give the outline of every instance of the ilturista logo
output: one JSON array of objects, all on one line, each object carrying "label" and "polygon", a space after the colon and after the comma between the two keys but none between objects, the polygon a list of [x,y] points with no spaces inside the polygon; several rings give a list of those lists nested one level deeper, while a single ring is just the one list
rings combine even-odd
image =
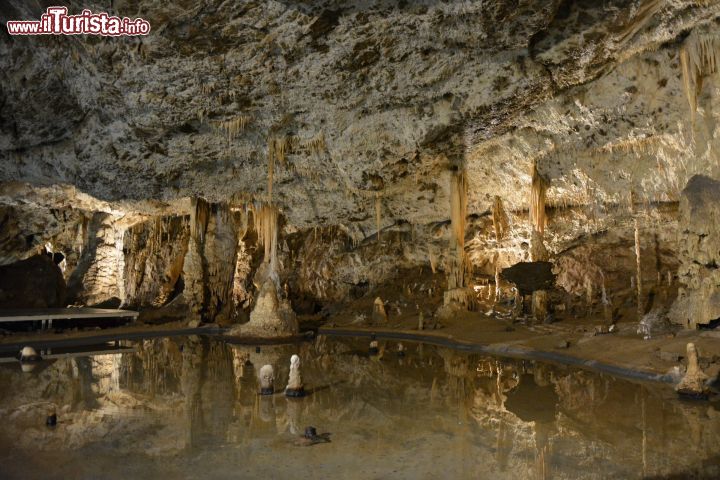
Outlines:
[{"label": "ilturista logo", "polygon": [[141,18],[132,18],[112,16],[107,13],[94,13],[85,8],[79,15],[68,15],[67,7],[55,6],[47,8],[46,13],[41,16],[40,20],[24,20],[8,21],[6,25],[9,35],[88,35],[111,36],[125,36],[148,35],[151,28],[149,22]]}]

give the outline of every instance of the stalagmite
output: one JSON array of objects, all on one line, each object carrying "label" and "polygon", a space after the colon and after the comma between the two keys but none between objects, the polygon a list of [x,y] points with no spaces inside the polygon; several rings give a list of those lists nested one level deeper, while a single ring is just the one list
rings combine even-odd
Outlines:
[{"label": "stalagmite", "polygon": [[249,322],[232,329],[228,334],[235,335],[246,335],[266,337],[286,336],[297,334],[299,330],[297,319],[287,299],[280,296],[283,290],[280,286],[280,280],[278,276],[278,267],[277,252],[279,212],[275,206],[267,204],[260,204],[249,207],[253,213],[254,227],[258,237],[258,242],[264,246],[263,262],[257,270],[253,282],[258,289],[257,300],[251,313]]},{"label": "stalagmite", "polygon": [[539,322],[543,322],[547,318],[548,312],[548,292],[545,290],[539,290],[532,293],[532,312],[535,320]]},{"label": "stalagmite", "polygon": [[285,391],[286,396],[291,397],[303,397],[305,394],[300,367],[300,359],[298,355],[295,354],[291,356],[289,379]]},{"label": "stalagmite", "polygon": [[493,202],[492,209],[492,217],[496,240],[499,241],[503,239],[508,229],[508,217],[504,209],[501,197],[496,195]]},{"label": "stalagmite", "polygon": [[38,353],[34,348],[29,346],[24,346],[21,350],[19,354],[19,358],[20,362],[33,362],[41,360],[41,357]]},{"label": "stalagmite", "polygon": [[684,377],[676,387],[676,391],[681,395],[698,398],[699,397],[706,397],[708,393],[705,383],[708,377],[700,368],[698,360],[698,351],[693,343],[688,343],[686,348],[688,363],[686,373]]},{"label": "stalagmite", "polygon": [[380,297],[377,297],[373,303],[372,322],[375,325],[382,325],[386,324],[388,319],[386,311],[384,305],[384,303]]},{"label": "stalagmite", "polygon": [[272,365],[264,365],[259,372],[260,394],[263,395],[272,395],[274,392],[274,370]]}]

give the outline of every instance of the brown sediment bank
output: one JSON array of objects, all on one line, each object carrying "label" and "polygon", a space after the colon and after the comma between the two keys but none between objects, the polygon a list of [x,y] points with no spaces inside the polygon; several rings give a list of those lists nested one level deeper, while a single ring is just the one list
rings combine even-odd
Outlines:
[{"label": "brown sediment bank", "polygon": [[716,377],[720,371],[720,331],[684,331],[646,340],[638,337],[636,323],[618,324],[617,333],[596,334],[592,324],[572,323],[507,327],[504,321],[478,318],[471,322],[463,321],[452,322],[440,329],[421,331],[403,324],[395,328],[381,327],[333,326],[321,327],[317,332],[322,335],[370,337],[428,343],[478,353],[551,362],[584,368],[624,378],[671,383],[677,382],[685,367],[685,352],[687,343],[692,342],[698,345],[708,373],[712,377]]}]

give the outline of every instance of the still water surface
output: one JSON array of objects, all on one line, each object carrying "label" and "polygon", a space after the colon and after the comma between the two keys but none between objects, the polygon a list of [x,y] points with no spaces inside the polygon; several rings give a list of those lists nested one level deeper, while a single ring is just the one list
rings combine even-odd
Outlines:
[{"label": "still water surface", "polygon": [[[715,404],[679,402],[667,386],[632,383],[589,372],[556,366],[470,354],[427,345],[407,344],[404,357],[397,354],[397,342],[381,343],[381,355],[369,356],[365,340],[319,338],[303,344],[258,347],[231,345],[217,339],[192,336],[121,343],[121,347],[91,347],[42,362],[32,372],[22,372],[18,363],[0,363],[0,470],[2,478],[83,479],[171,478],[180,479],[247,478],[430,478],[548,479],[553,478],[720,478],[720,412]],[[308,397],[290,400],[281,393],[288,376],[290,355],[299,354]],[[275,396],[258,396],[257,372],[263,364],[273,364],[276,374]],[[330,433],[331,442],[302,447],[298,441],[306,426],[314,426],[319,433]],[[58,425],[52,429],[45,427],[46,411],[54,406],[58,413]]]}]

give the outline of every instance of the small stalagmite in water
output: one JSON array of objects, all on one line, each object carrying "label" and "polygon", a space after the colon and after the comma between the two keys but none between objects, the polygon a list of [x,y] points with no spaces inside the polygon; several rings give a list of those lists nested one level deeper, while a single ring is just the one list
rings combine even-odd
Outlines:
[{"label": "small stalagmite in water", "polygon": [[24,346],[20,352],[19,357],[20,362],[33,362],[41,360],[41,357],[34,348],[29,346]]},{"label": "small stalagmite in water", "polygon": [[686,374],[676,387],[678,394],[685,397],[698,398],[707,398],[709,393],[705,383],[708,377],[700,368],[698,360],[698,353],[694,343],[687,343],[687,354],[688,362]]},{"label": "small stalagmite in water", "polygon": [[291,358],[288,384],[285,390],[286,396],[291,397],[303,397],[305,394],[300,367],[300,360],[299,356],[294,354]]},{"label": "small stalagmite in water", "polygon": [[274,369],[270,364],[262,366],[259,372],[260,394],[263,395],[272,395],[274,392]]}]

